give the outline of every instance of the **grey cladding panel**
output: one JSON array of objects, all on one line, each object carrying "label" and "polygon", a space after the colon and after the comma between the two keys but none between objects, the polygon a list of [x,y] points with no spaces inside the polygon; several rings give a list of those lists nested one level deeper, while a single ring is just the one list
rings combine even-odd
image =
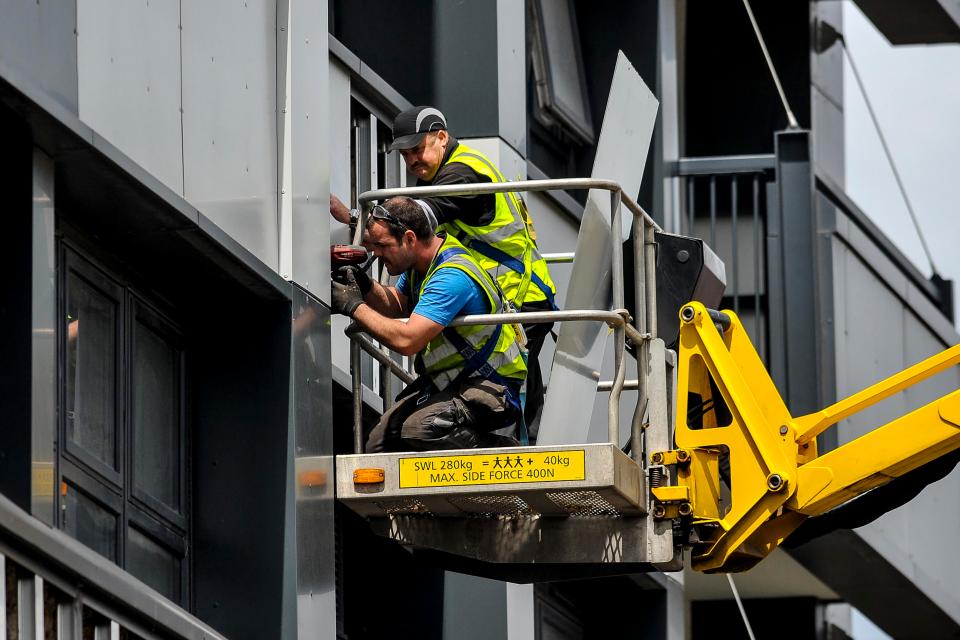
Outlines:
[{"label": "grey cladding panel", "polygon": [[[903,345],[904,328],[902,307],[897,299],[854,253],[838,242],[834,254],[834,262],[839,294],[835,302],[837,377],[837,398],[844,398],[902,369],[904,360]],[[902,396],[895,397],[851,417],[840,424],[839,443],[845,443],[873,429],[890,418],[903,413]]]},{"label": "grey cladding panel", "polygon": [[176,0],[154,0],[134,3],[123,0],[77,0],[77,58],[80,119],[167,186],[178,193],[183,194],[180,103],[180,3]]},{"label": "grey cladding panel", "polygon": [[[946,346],[930,329],[916,310],[904,304],[902,295],[910,293],[901,288],[899,281],[889,282],[892,276],[882,258],[865,259],[844,242],[835,238],[833,246],[837,397],[843,398],[942,350]],[[960,569],[960,558],[954,552],[954,532],[960,529],[960,513],[957,496],[960,491],[960,469],[955,469],[948,477],[927,487],[907,504],[882,516],[870,525],[856,530],[862,537],[950,616],[960,619],[960,601],[953,586]],[[960,387],[960,371],[953,368],[843,422],[840,428],[840,444],[844,443]]]},{"label": "grey cladding panel", "polygon": [[335,638],[336,616],[334,567],[335,561],[334,520],[334,491],[331,479],[334,475],[329,310],[297,287],[293,287],[293,327],[292,336],[294,425],[295,431],[296,517],[298,601],[297,612],[301,638]]},{"label": "grey cladding panel", "polygon": [[46,94],[72,113],[77,113],[77,44],[75,33],[77,10],[75,2],[31,2],[23,0],[0,0],[0,67],[8,65],[20,76],[28,78]]},{"label": "grey cladding panel", "polygon": [[278,269],[279,247],[277,206],[276,37],[276,4],[269,0],[247,0],[243,2],[215,1],[206,2],[183,2],[183,123],[184,197],[241,244],[274,270]]},{"label": "grey cladding panel", "polygon": [[292,1],[291,44],[291,95],[293,211],[293,272],[290,277],[323,301],[329,302],[330,289],[329,276],[329,253],[323,249],[329,244],[330,220],[328,203],[330,170],[328,112],[330,98],[328,77],[329,63],[326,3],[309,0]]}]

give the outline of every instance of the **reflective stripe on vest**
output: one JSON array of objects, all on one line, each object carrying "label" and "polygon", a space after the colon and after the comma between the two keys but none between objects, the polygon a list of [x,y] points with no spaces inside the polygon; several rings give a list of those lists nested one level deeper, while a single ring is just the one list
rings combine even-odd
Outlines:
[{"label": "reflective stripe on vest", "polygon": [[[516,339],[516,333],[511,325],[479,325],[474,326],[448,327],[434,338],[416,358],[417,373],[429,376],[438,390],[442,390],[462,376],[478,375],[508,387],[514,396],[526,375],[526,366]],[[474,256],[455,238],[448,235],[421,283],[414,272],[408,272],[412,305],[415,306],[429,280],[439,268],[453,268],[462,271],[481,287],[489,304],[490,313],[504,312],[503,302],[495,284],[477,262]]]},{"label": "reflective stripe on vest", "polygon": [[[535,245],[535,233],[527,215],[525,207],[515,192],[495,194],[495,208],[493,221],[483,226],[471,226],[460,220],[445,223],[441,228],[458,237],[472,250],[480,254],[479,263],[498,282],[506,297],[518,307],[524,303],[546,300],[554,307],[555,287],[550,277],[547,266]],[[468,147],[461,142],[447,161],[465,164],[494,183],[506,181],[502,175],[488,158],[479,152]],[[497,251],[484,251],[482,245],[486,245]],[[498,257],[509,257],[509,263]]]}]

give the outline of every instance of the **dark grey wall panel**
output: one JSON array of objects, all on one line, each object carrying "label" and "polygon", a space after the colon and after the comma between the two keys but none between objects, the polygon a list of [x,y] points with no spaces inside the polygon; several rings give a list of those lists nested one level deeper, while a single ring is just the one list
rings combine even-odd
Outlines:
[{"label": "dark grey wall panel", "polygon": [[507,638],[507,585],[503,582],[451,572],[446,572],[444,579],[443,612],[443,638],[447,640],[484,640],[488,638]]},{"label": "dark grey wall panel", "polygon": [[285,555],[288,500],[292,492],[289,475],[291,311],[288,304],[251,305],[235,310],[229,298],[219,299],[211,292],[212,307],[224,310],[224,317],[204,324],[192,345],[195,452],[194,487],[194,547],[195,613],[230,638],[278,638],[290,612],[284,609],[284,592],[289,558]]},{"label": "dark grey wall panel", "polygon": [[77,16],[76,0],[69,0],[50,2],[30,2],[22,0],[0,0],[0,72],[6,65],[21,78],[27,79],[45,94],[70,112],[77,114],[78,105],[77,58],[77,40],[76,36]]},{"label": "dark grey wall panel", "polygon": [[498,57],[497,0],[478,0],[454,3],[440,0],[434,2],[434,39],[433,64],[435,69],[434,102],[443,111],[454,134],[459,137],[490,137],[498,134]]},{"label": "dark grey wall panel", "polygon": [[770,284],[770,289],[782,288],[783,314],[782,334],[772,334],[772,339],[784,341],[786,358],[786,387],[781,389],[791,413],[798,415],[818,410],[821,402],[817,381],[819,368],[816,268],[812,164],[810,156],[810,132],[801,130],[792,132],[781,132],[776,135],[779,226],[780,256],[782,260],[782,281]]},{"label": "dark grey wall panel", "polygon": [[0,137],[4,142],[4,151],[0,165],[0,191],[3,195],[4,218],[3,223],[4,247],[0,254],[0,352],[2,359],[0,370],[0,492],[26,511],[30,511],[31,409],[31,279],[32,233],[31,208],[33,147],[30,131],[12,112],[0,105]]}]

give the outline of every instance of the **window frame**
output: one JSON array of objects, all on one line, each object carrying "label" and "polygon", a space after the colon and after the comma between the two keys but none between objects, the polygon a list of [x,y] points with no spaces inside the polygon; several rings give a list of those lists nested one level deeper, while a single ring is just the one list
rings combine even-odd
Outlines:
[{"label": "window frame", "polygon": [[[71,489],[117,518],[112,543],[115,564],[128,571],[131,527],[179,561],[179,593],[168,596],[178,605],[188,607],[192,600],[192,505],[191,496],[192,474],[188,353],[188,345],[182,325],[156,301],[119,274],[120,269],[109,269],[77,240],[60,235],[57,249],[57,394],[58,410],[55,473],[60,489],[56,496],[57,528],[65,529],[67,515],[65,511],[66,492]],[[67,384],[68,368],[67,317],[72,273],[115,302],[113,404],[115,413],[114,452],[116,470],[110,469],[91,452],[67,438]],[[158,336],[177,353],[176,364],[179,405],[176,410],[179,464],[178,492],[179,512],[135,484],[134,476],[134,412],[136,337],[138,323]]]},{"label": "window frame", "polygon": [[[122,340],[125,297],[121,286],[90,261],[82,259],[80,255],[67,245],[62,252],[63,274],[58,302],[59,309],[58,318],[64,319],[68,310],[71,273],[75,273],[94,289],[113,300],[116,312],[114,327],[114,369],[113,384],[114,429],[113,440],[115,469],[67,436],[67,361],[69,349],[65,334],[58,337],[58,365],[60,384],[61,427],[59,431],[64,453],[89,472],[100,476],[118,488],[125,473],[123,452],[125,447],[123,439],[124,409],[120,393],[123,361],[125,357]],[[63,329],[58,321],[58,332],[63,333]]]}]

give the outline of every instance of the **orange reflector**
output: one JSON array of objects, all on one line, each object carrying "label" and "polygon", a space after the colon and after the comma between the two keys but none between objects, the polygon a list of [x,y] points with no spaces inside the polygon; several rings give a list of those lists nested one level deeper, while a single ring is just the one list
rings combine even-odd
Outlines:
[{"label": "orange reflector", "polygon": [[381,468],[363,468],[359,469],[356,469],[353,474],[353,480],[355,484],[369,484],[382,483],[384,480],[384,470]]},{"label": "orange reflector", "polygon": [[67,495],[68,487],[67,483],[63,480],[61,483],[61,496],[65,496]]},{"label": "orange reflector", "polygon": [[327,472],[324,470],[303,471],[299,476],[299,483],[301,487],[322,487],[326,485],[327,477]]}]

